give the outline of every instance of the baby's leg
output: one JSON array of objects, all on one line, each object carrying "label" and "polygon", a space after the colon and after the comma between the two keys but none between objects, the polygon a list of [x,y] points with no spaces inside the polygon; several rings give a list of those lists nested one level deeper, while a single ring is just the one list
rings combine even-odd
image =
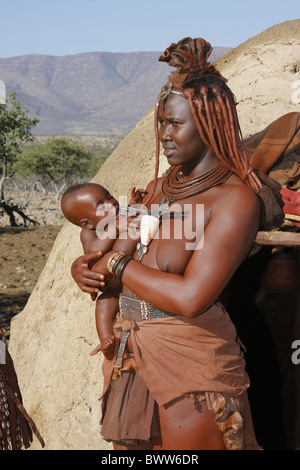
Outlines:
[{"label": "baby's leg", "polygon": [[113,321],[118,311],[118,299],[111,292],[107,291],[99,297],[96,303],[96,308],[95,312],[96,320],[96,324],[97,330],[101,345],[101,350],[106,358],[107,360],[112,360],[115,354],[115,347],[116,339],[113,333]]}]

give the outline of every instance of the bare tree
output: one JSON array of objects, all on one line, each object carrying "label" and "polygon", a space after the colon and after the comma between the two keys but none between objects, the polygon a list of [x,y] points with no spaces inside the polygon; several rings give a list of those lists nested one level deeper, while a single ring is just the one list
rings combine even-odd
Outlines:
[{"label": "bare tree", "polygon": [[20,143],[33,140],[31,132],[31,128],[38,124],[37,113],[34,118],[30,118],[27,111],[17,97],[16,92],[12,91],[7,95],[7,99],[3,102],[0,102],[0,161],[2,161],[2,172],[0,182],[0,206],[9,217],[11,226],[17,226],[15,215],[16,212],[23,218],[23,222],[26,227],[27,222],[32,223],[38,223],[27,217],[19,205],[14,203],[11,199],[6,197],[4,189],[6,180],[13,175],[13,166],[16,156],[20,149]]}]

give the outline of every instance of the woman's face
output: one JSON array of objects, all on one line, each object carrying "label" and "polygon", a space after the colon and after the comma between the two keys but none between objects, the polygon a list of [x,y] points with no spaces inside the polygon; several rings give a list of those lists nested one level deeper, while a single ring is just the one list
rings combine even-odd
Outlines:
[{"label": "woman's face", "polygon": [[158,112],[158,120],[160,125],[159,132],[159,137],[164,149],[164,154],[167,158],[170,165],[190,165],[194,166],[201,160],[204,153],[207,149],[200,136],[191,112],[187,99],[182,96],[172,93],[171,92],[166,101],[160,101]]}]

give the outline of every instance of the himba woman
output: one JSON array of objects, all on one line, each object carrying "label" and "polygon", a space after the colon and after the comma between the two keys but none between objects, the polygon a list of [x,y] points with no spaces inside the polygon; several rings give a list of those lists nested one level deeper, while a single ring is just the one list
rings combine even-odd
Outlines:
[{"label": "himba woman", "polygon": [[[99,255],[79,257],[72,265],[72,275],[83,291],[95,294],[109,279],[109,272],[120,280],[124,288],[120,298],[120,312],[114,326],[120,344],[115,360],[103,362],[104,377],[102,431],[103,438],[113,442],[115,449],[209,450],[226,449],[259,449],[253,429],[247,394],[249,379],[245,369],[243,349],[234,326],[218,298],[236,270],[248,254],[261,224],[265,208],[260,196],[265,190],[257,174],[249,165],[242,143],[234,98],[223,77],[208,60],[212,48],[205,40],[186,38],[166,49],[160,60],[176,67],[158,97],[155,118],[157,125],[157,159],[155,180],[148,185],[147,207],[158,207],[159,214],[157,232],[150,242],[141,240],[134,256],[126,255],[128,241],[116,240],[113,251],[99,260],[91,270],[87,269],[89,261]],[[159,147],[159,140],[171,167],[164,177],[157,178]],[[179,221],[182,228],[189,220],[197,243],[191,250],[189,236],[182,229],[182,237],[175,236]],[[199,207],[203,207],[203,238],[197,220]],[[152,226],[142,222],[148,218],[142,217],[141,234]],[[163,236],[167,223],[169,228],[169,236]]]}]

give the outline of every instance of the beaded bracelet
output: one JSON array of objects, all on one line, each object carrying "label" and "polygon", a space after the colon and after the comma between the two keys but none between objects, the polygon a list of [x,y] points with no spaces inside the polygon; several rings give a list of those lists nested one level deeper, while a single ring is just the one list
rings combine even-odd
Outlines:
[{"label": "beaded bracelet", "polygon": [[108,271],[114,275],[117,279],[121,281],[123,273],[124,270],[128,262],[133,259],[133,257],[122,252],[116,252],[108,259],[107,266]]},{"label": "beaded bracelet", "polygon": [[121,259],[117,265],[115,269],[115,274],[114,274],[117,279],[121,281],[122,279],[123,273],[126,266],[129,261],[133,259],[131,256],[127,255],[127,256]]}]

